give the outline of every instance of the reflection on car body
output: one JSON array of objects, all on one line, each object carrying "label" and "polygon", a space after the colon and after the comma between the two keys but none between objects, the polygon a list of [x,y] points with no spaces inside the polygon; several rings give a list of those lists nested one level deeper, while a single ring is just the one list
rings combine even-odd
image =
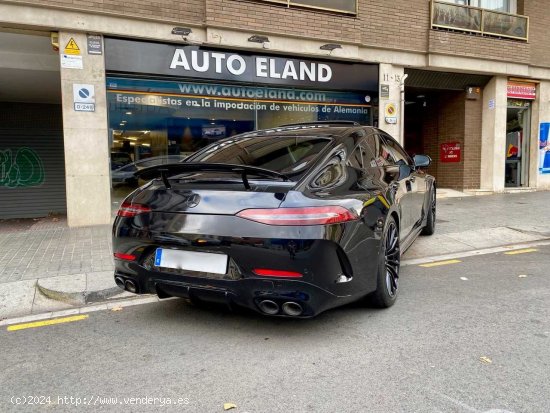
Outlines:
[{"label": "reflection on car body", "polygon": [[111,178],[114,185],[120,184],[137,185],[138,181],[135,175],[136,172],[144,168],[181,161],[187,157],[183,155],[165,155],[149,158],[148,158],[124,165],[116,169],[111,172]]},{"label": "reflection on car body", "polygon": [[[429,166],[430,158],[419,154],[413,159],[386,133],[376,128],[342,123],[320,123],[258,131],[224,139],[195,153],[183,162],[142,169],[136,174],[155,179],[132,193],[121,206],[113,228],[113,248],[115,256],[115,280],[120,287],[138,294],[153,293],[161,297],[177,296],[199,301],[214,301],[247,307],[263,314],[290,317],[310,317],[328,309],[360,299],[379,307],[389,307],[395,302],[399,289],[400,257],[420,233],[431,235],[435,228],[436,200],[436,180],[421,169]],[[209,269],[198,273],[199,260]]]}]

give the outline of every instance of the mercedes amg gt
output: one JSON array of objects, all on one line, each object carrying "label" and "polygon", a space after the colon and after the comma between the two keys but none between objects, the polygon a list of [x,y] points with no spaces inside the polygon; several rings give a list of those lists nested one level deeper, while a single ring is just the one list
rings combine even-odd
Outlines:
[{"label": "mercedes amg gt", "polygon": [[401,256],[419,234],[431,235],[434,231],[436,211],[436,180],[425,172],[431,161],[426,155],[415,155],[413,160],[394,139],[381,130],[348,122],[317,122],[309,124],[298,124],[251,132],[220,140],[200,150],[182,162],[156,166],[138,171],[140,178],[152,180],[131,193],[121,205],[113,226],[113,248],[115,260],[115,282],[122,288],[136,294],[156,294],[160,297],[184,297],[194,301],[221,302],[233,306],[244,306],[266,315],[293,317],[312,317],[328,309],[358,300],[380,307],[391,307],[398,297]]}]

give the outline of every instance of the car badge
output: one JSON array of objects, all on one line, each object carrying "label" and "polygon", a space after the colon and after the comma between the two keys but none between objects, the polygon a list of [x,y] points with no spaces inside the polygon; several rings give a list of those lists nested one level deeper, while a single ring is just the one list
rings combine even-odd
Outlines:
[{"label": "car badge", "polygon": [[192,208],[196,207],[199,203],[201,199],[200,195],[196,194],[192,194],[185,200],[184,205],[188,208]]}]

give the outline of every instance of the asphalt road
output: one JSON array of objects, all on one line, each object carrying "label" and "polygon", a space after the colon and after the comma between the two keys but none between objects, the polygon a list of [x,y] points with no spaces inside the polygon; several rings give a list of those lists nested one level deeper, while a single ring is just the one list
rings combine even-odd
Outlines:
[{"label": "asphalt road", "polygon": [[[10,332],[4,326],[0,332],[0,411],[96,411],[154,411],[223,412],[223,404],[230,402],[238,406],[231,412],[545,412],[550,412],[550,246],[534,252],[512,255],[498,254],[464,258],[458,263],[429,268],[410,266],[402,268],[401,295],[395,306],[388,310],[377,310],[355,305],[329,311],[310,321],[266,318],[245,312],[232,313],[222,308],[197,308],[178,300],[92,313],[86,319],[70,323]],[[29,395],[33,401],[52,405],[21,405]],[[75,406],[78,401],[92,406]],[[167,407],[167,402],[181,404]]]}]

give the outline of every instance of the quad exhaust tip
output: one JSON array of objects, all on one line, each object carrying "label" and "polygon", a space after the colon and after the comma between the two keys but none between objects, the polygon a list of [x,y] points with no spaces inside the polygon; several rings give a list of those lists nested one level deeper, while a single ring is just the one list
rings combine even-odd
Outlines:
[{"label": "quad exhaust tip", "polygon": [[137,294],[137,286],[134,281],[128,280],[127,280],[124,285],[125,285],[125,289],[130,292],[135,294],[136,292]]},{"label": "quad exhaust tip", "polygon": [[116,278],[115,276],[115,281],[116,285],[122,289],[126,289],[125,286],[125,282],[123,278],[118,276]]},{"label": "quad exhaust tip", "polygon": [[282,305],[282,309],[283,313],[289,316],[298,316],[302,314],[303,310],[302,306],[299,304],[295,302],[286,302]]},{"label": "quad exhaust tip", "polygon": [[269,300],[262,300],[258,305],[261,311],[262,311],[267,314],[272,315],[276,315],[279,311],[279,306],[276,302]]}]

